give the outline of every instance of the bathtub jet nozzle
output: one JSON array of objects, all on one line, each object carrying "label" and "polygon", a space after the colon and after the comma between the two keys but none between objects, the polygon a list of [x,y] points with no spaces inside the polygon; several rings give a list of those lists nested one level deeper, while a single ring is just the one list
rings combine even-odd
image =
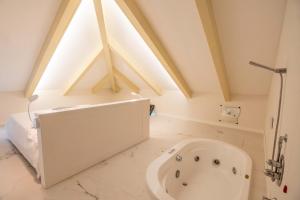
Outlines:
[{"label": "bathtub jet nozzle", "polygon": [[178,153],[176,156],[176,161],[180,162],[181,160],[182,162],[182,155],[181,157]]}]

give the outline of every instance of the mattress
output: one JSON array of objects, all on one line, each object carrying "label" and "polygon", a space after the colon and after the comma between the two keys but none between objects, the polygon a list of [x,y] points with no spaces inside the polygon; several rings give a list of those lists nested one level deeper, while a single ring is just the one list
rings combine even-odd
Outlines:
[{"label": "mattress", "polygon": [[27,113],[20,113],[12,115],[11,115],[6,124],[6,133],[8,138],[16,147],[28,161],[36,170],[39,176],[39,153],[38,149],[37,130],[33,128],[32,129],[32,124],[29,118]]}]

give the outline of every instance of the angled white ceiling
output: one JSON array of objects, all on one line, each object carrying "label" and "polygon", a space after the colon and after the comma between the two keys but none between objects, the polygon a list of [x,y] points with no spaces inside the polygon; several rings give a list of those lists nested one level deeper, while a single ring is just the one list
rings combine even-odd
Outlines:
[{"label": "angled white ceiling", "polygon": [[[285,5],[285,0],[242,0],[229,0],[223,1],[213,0],[213,6],[222,47],[228,76],[232,93],[247,94],[267,94],[270,80],[270,74],[252,67],[247,64],[250,59],[272,66],[275,60]],[[198,92],[221,92],[201,23],[194,0],[150,0],[135,0],[164,45],[193,91]],[[5,0],[0,2],[0,91],[23,90],[33,67],[36,58],[60,4],[60,0],[46,0],[41,3],[39,0],[27,0],[26,2],[14,0]],[[82,6],[80,6],[58,47],[37,89],[64,89],[68,82],[79,70],[87,65],[100,50],[102,46],[92,0],[83,0]],[[157,83],[164,89],[177,90],[176,86],[159,62],[114,1],[110,0],[103,0],[104,16],[109,39],[117,42],[149,77]],[[76,86],[75,89],[89,89],[107,73],[104,60],[100,58],[90,70]],[[149,88],[146,84],[127,67],[120,57],[113,55],[114,63],[116,67],[141,88]]]},{"label": "angled white ceiling", "polygon": [[137,2],[145,16],[147,18],[176,64],[193,91],[198,92],[220,92],[217,77],[213,65],[206,39],[198,12],[194,0],[175,1],[173,0],[138,0]]},{"label": "angled white ceiling", "polygon": [[160,86],[165,89],[169,89],[173,90],[177,89],[176,85],[164,69],[163,67],[139,34],[135,29],[119,7],[115,1],[108,0],[104,0],[103,3],[104,16],[106,24],[109,40],[113,40],[113,41],[118,43],[121,48],[129,55],[131,60],[135,60],[139,67]]},{"label": "angled white ceiling", "polygon": [[60,4],[61,0],[25,0],[27,1],[19,0],[1,0],[0,3],[0,91],[19,91],[24,90],[25,87],[32,70],[35,61],[57,11]]},{"label": "angled white ceiling", "polygon": [[76,72],[86,65],[101,51],[102,47],[102,43],[100,37],[94,5],[92,0],[83,0],[80,4],[72,19],[52,57],[38,85],[36,90],[62,89],[68,82],[68,80],[73,77]]},{"label": "angled white ceiling", "polygon": [[251,60],[273,67],[274,66],[281,32],[285,9],[286,0],[224,0],[212,0],[217,26],[222,47],[229,81],[232,93],[241,94],[247,94],[264,95],[268,93],[271,79],[271,73],[251,66],[247,63]]},{"label": "angled white ceiling", "polygon": [[[97,54],[102,48],[100,34],[93,2],[93,0],[82,0],[82,1],[72,20],[59,44],[38,85],[36,91],[52,89],[58,90],[64,88],[70,79],[78,71],[86,66]],[[128,54],[133,59],[138,63],[138,67],[142,69],[147,75],[163,88],[168,89],[177,89],[172,80],[143,40],[114,1],[109,0],[101,2],[103,5],[104,15],[108,37],[111,38],[121,46]],[[107,73],[103,55],[93,66],[78,84],[76,84],[75,89],[90,89]],[[133,73],[118,55],[113,55],[114,66],[124,73],[136,84],[141,88],[149,88],[146,84],[142,82],[138,76]]]}]

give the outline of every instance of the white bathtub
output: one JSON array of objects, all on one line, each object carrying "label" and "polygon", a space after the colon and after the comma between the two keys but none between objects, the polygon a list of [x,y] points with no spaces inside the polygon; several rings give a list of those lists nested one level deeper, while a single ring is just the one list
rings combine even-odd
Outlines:
[{"label": "white bathtub", "polygon": [[149,189],[157,199],[162,200],[244,200],[248,200],[251,176],[252,162],[249,156],[242,150],[229,144],[220,141],[205,139],[196,139],[192,140],[187,140],[180,143],[168,150],[162,155],[151,163],[147,170],[146,178]]}]

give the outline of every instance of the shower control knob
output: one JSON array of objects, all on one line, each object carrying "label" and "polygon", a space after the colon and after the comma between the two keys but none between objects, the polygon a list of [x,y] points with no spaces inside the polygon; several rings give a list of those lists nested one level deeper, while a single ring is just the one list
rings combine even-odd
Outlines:
[{"label": "shower control knob", "polygon": [[268,165],[271,166],[279,168],[281,168],[281,163],[274,160],[269,159],[267,162]]}]

